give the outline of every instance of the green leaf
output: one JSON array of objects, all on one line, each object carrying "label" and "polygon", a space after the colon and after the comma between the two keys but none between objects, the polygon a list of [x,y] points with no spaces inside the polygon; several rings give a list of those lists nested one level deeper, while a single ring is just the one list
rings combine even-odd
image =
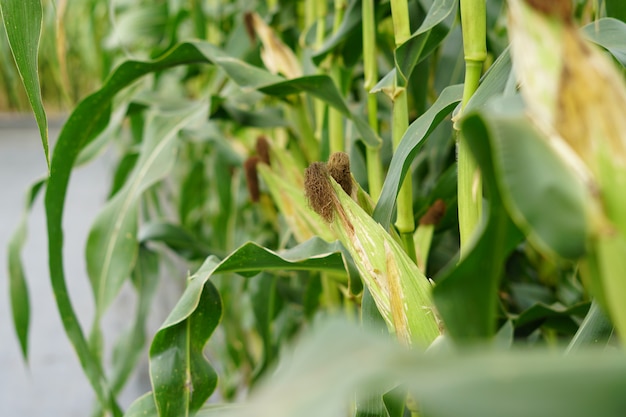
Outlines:
[{"label": "green leaf", "polygon": [[[238,126],[257,127],[283,127],[288,125],[288,124],[283,115],[278,109],[273,108],[255,109],[255,111],[248,111],[240,109],[236,105],[225,102],[220,105],[212,116],[212,119],[221,119],[221,118],[233,120]],[[246,93],[246,97],[250,96]]]},{"label": "green leaf", "polygon": [[424,145],[424,141],[461,100],[462,96],[462,85],[456,85],[445,88],[439,97],[427,111],[410,125],[403,137],[391,161],[389,171],[385,180],[379,201],[374,211],[373,217],[386,228],[389,226],[399,188],[415,156]]},{"label": "green leaf", "polygon": [[21,253],[23,249],[27,236],[27,217],[38,194],[47,181],[45,179],[36,181],[29,189],[26,200],[25,209],[15,231],[9,240],[8,245],[9,290],[14,327],[17,334],[24,360],[28,362],[28,334],[30,322],[30,308],[28,288],[21,257]]},{"label": "green leaf", "polygon": [[138,233],[138,238],[139,242],[162,242],[181,256],[192,259],[205,258],[210,255],[212,251],[204,243],[200,241],[183,228],[175,224],[157,221],[153,221],[146,224],[141,227]]},{"label": "green leaf", "polygon": [[41,138],[47,165],[50,167],[47,119],[41,96],[38,71],[38,53],[42,22],[42,8],[40,0],[1,0],[0,4],[4,25],[11,50],[39,128]]},{"label": "green leaf", "polygon": [[505,210],[497,183],[497,176],[491,156],[490,141],[486,139],[489,133],[484,126],[468,116],[462,123],[462,132],[476,158],[488,190],[489,200],[489,208],[486,221],[477,237],[469,245],[469,251],[457,265],[451,265],[436,281],[433,296],[438,310],[452,339],[459,343],[474,343],[492,338],[495,332],[496,323],[497,293],[501,276],[507,256],[519,242],[522,237]]},{"label": "green leaf", "polygon": [[572,339],[567,348],[566,353],[571,354],[580,351],[586,347],[593,346],[597,346],[601,347],[607,344],[613,333],[613,325],[601,308],[597,302],[593,301],[589,310],[573,339]]},{"label": "green leaf", "polygon": [[396,49],[395,54],[397,73],[400,75],[401,81],[400,85],[405,85],[416,65],[433,51],[443,40],[447,35],[451,26],[451,22],[445,22],[455,17],[455,13],[458,1],[454,0],[438,0],[433,3],[420,27],[401,45]]},{"label": "green leaf", "polygon": [[315,238],[280,254],[251,242],[245,244],[221,261],[213,256],[209,257],[194,275],[190,277],[187,288],[177,304],[155,336],[150,351],[150,370],[156,403],[161,417],[186,415],[199,409],[214,390],[217,376],[202,354],[203,347],[219,321],[222,313],[221,300],[209,278],[218,273],[235,272],[247,277],[253,276],[262,271],[275,270],[299,270],[346,271],[337,243],[331,244]]},{"label": "green leaf", "polygon": [[[624,42],[626,35],[626,22],[610,18],[603,18],[588,24],[582,30],[589,40],[608,50],[612,55],[624,65],[626,65],[626,45]],[[626,5],[623,9],[626,10]]]},{"label": "green leaf", "polygon": [[[278,350],[273,338],[274,332],[273,330],[277,307],[276,292],[277,281],[279,278],[274,274],[261,273],[256,277],[252,278],[249,287],[257,331],[261,337],[263,344],[263,357],[254,373],[253,379],[257,380],[274,360]],[[311,277],[317,281],[321,280],[317,277]]]},{"label": "green leaf", "polygon": [[124,412],[124,417],[157,417],[158,414],[153,394],[152,392],[148,392],[135,400],[129,407],[125,413]]},{"label": "green leaf", "polygon": [[619,0],[605,0],[604,2],[606,9],[607,15],[614,18],[618,19],[623,22],[626,22],[626,5],[623,1]]},{"label": "green leaf", "polygon": [[119,161],[114,174],[112,183],[111,188],[109,192],[108,199],[112,198],[123,186],[128,179],[134,168],[140,155],[135,150],[131,150],[123,156]]},{"label": "green leaf", "polygon": [[[113,351],[111,381],[112,390],[117,394],[122,390],[131,374],[135,371],[135,367],[144,350],[146,339],[146,326],[149,315],[153,307],[152,303],[159,281],[159,258],[157,253],[142,246],[139,252],[138,259],[132,274],[132,279],[138,298],[134,321],[119,337]],[[100,408],[92,415],[100,415],[104,410]],[[131,412],[132,405],[125,415]]]},{"label": "green leaf", "polygon": [[218,292],[208,278],[210,274],[209,270],[215,265],[213,257],[195,274],[190,278],[188,287],[177,305],[154,338],[150,350],[150,373],[155,395],[156,406],[161,417],[188,415],[198,410],[208,398],[217,385],[217,375],[204,356],[203,349],[208,339],[220,321],[222,309]]},{"label": "green leaf", "polygon": [[87,270],[92,286],[96,302],[96,318],[101,317],[129,275],[135,261],[138,248],[137,234],[140,196],[150,186],[166,176],[173,166],[177,145],[175,140],[180,129],[193,119],[207,111],[206,106],[196,104],[185,111],[167,115],[154,114],[148,121],[138,161],[131,177],[109,202],[97,217],[90,232],[86,247],[86,256]]},{"label": "green leaf", "polygon": [[571,316],[579,315],[581,317],[585,315],[589,309],[589,303],[585,302],[566,307],[559,303],[548,305],[538,302],[518,315],[513,321],[516,329],[526,327],[533,330],[547,320],[552,319],[564,319],[569,322],[570,327],[576,329],[578,325]]},{"label": "green leaf", "polygon": [[538,248],[550,254],[554,254],[567,259],[577,259],[585,253],[587,234],[587,222],[585,208],[587,195],[583,185],[550,146],[547,139],[532,125],[522,110],[516,98],[495,101],[485,112],[471,114],[463,121],[464,131],[476,138],[471,147],[491,147],[489,158],[493,160],[494,176],[505,207],[516,224]]},{"label": "green leaf", "polygon": [[344,272],[346,268],[340,252],[342,248],[338,242],[328,243],[316,237],[278,254],[253,242],[246,243],[223,260],[216,272],[235,272],[246,277],[251,277],[262,271],[273,270],[314,270],[332,272]]},{"label": "green leaf", "polygon": [[412,393],[420,407],[420,415],[450,417],[463,415],[492,417],[511,416],[558,416],[586,417],[590,415],[620,416],[625,405],[622,388],[626,382],[626,360],[622,352],[602,352],[591,350],[565,356],[561,354],[544,350],[500,350],[483,348],[468,352],[447,351],[442,353],[409,351],[377,335],[368,334],[355,328],[354,324],[332,322],[318,325],[312,333],[303,337],[288,357],[288,366],[279,367],[278,371],[253,393],[242,407],[223,414],[232,417],[310,417],[344,415],[346,398],[353,398],[354,393],[361,389],[376,389],[403,384]]},{"label": "green leaf", "polygon": [[178,215],[181,225],[190,229],[198,222],[198,216],[207,202],[208,198],[209,181],[206,174],[206,165],[203,159],[194,160],[192,167],[186,167],[188,170],[182,183],[180,194],[180,200],[178,210]]},{"label": "green leaf", "polygon": [[154,252],[142,246],[139,252],[137,262],[132,273],[132,279],[138,298],[134,322],[120,338],[113,354],[113,370],[111,378],[113,388],[117,393],[121,390],[131,374],[143,350],[146,339],[146,325],[159,281],[159,256]]},{"label": "green leaf", "polygon": [[[222,68],[231,79],[243,88],[255,89],[285,82],[285,79],[232,57],[211,44],[204,42],[178,44],[161,58],[151,61],[125,61],[115,69],[105,82],[102,88],[80,102],[69,117],[62,129],[52,155],[50,174],[45,201],[49,246],[49,267],[52,286],[66,333],[76,350],[82,365],[101,403],[112,407],[113,401],[97,359],[92,356],[70,300],[66,285],[63,263],[63,235],[62,224],[66,193],[71,173],[79,153],[88,144],[107,126],[111,113],[111,102],[116,94],[144,75],[179,65],[198,63],[211,63]],[[360,118],[355,118],[357,126],[365,124]]]},{"label": "green leaf", "polygon": [[69,177],[79,152],[105,127],[110,117],[110,103],[114,96],[138,78],[148,73],[176,65],[203,60],[202,56],[190,45],[186,44],[174,49],[160,60],[150,62],[128,61],[120,65],[107,80],[101,89],[89,96],[79,103],[63,126],[53,152],[50,174],[45,200],[48,234],[49,261],[50,277],[58,309],[66,332],[76,351],[82,366],[103,408],[114,410],[115,416],[120,413],[103,374],[101,365],[91,352],[72,306],[67,289],[63,264],[63,240],[62,219]]},{"label": "green leaf", "polygon": [[318,65],[332,52],[340,45],[347,40],[347,38],[356,33],[362,23],[361,6],[362,0],[351,0],[344,13],[344,17],[339,26],[317,51],[316,51],[312,57],[313,62]]},{"label": "green leaf", "polygon": [[341,112],[343,115],[351,120],[360,134],[363,140],[368,146],[376,148],[381,146],[381,140],[373,131],[365,119],[359,115],[351,113],[333,80],[328,75],[313,75],[311,76],[305,76],[280,82],[273,83],[269,85],[259,87],[258,90],[267,94],[282,97],[302,92],[306,92],[319,99]]}]

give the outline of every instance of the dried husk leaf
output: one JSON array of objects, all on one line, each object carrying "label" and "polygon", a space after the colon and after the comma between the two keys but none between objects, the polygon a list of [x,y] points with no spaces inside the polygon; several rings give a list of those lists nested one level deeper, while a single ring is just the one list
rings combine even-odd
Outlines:
[{"label": "dried husk leaf", "polygon": [[289,78],[296,78],[302,76],[302,71],[301,66],[293,51],[285,45],[282,41],[257,13],[250,13],[248,20],[251,20],[251,25],[261,41],[262,45],[261,54],[261,58],[267,69],[273,73],[280,73]]}]

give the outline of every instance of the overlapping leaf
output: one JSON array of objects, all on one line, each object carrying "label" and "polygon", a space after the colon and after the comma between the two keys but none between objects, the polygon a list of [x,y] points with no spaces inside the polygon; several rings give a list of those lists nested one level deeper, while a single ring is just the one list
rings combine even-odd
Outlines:
[{"label": "overlapping leaf", "polygon": [[[111,402],[107,386],[97,359],[93,358],[77,319],[66,287],[63,263],[63,240],[62,221],[66,194],[71,172],[79,152],[108,124],[111,111],[111,101],[116,94],[144,75],[179,65],[195,63],[210,63],[220,66],[234,82],[245,88],[254,89],[265,87],[273,94],[280,96],[292,94],[294,90],[292,82],[296,84],[296,90],[301,91],[316,90],[319,85],[306,82],[299,87],[298,79],[285,82],[284,78],[245,63],[228,55],[218,48],[208,43],[200,42],[190,42],[177,45],[168,53],[155,61],[126,61],[116,68],[101,89],[81,101],[72,113],[63,127],[53,153],[51,164],[51,175],[47,189],[45,202],[48,227],[49,253],[49,263],[52,286],[65,329],[101,402],[106,403]],[[356,117],[358,127],[366,132],[368,128],[365,122],[359,123]],[[334,99],[329,104],[347,109]],[[373,138],[375,134],[369,133],[362,136]],[[126,227],[133,227],[128,217]],[[338,95],[330,93],[328,97],[324,95],[322,99]],[[272,90],[272,84],[278,84],[277,88]]]},{"label": "overlapping leaf", "polygon": [[462,91],[462,86],[453,86],[445,89],[437,100],[424,114],[411,124],[403,137],[401,142],[393,156],[387,176],[385,180],[379,201],[374,212],[374,218],[385,227],[390,225],[397,193],[414,157],[424,144],[424,141],[435,128],[452,110],[461,101]]},{"label": "overlapping leaf", "polygon": [[626,405],[622,388],[626,381],[626,360],[621,352],[602,352],[592,350],[566,356],[543,350],[497,350],[485,347],[474,351],[459,353],[452,351],[426,354],[402,349],[385,338],[362,332],[353,325],[335,322],[317,327],[311,335],[302,339],[289,358],[289,366],[283,367],[241,407],[230,410],[204,410],[202,416],[257,417],[309,417],[342,415],[345,409],[345,399],[352,397],[357,389],[368,390],[389,388],[401,383],[413,394],[422,414],[445,417],[464,415],[496,416],[563,415],[582,417],[593,415],[619,416]]},{"label": "overlapping leaf", "polygon": [[400,77],[400,85],[404,85],[411,75],[416,65],[433,51],[443,40],[447,36],[451,25],[449,20],[454,17],[458,2],[454,0],[439,0],[433,2],[431,7],[419,28],[413,33],[409,39],[397,48],[395,52],[396,62],[396,69]]},{"label": "overlapping leaf", "polygon": [[[462,91],[462,86],[450,86],[443,90],[439,97],[426,112],[411,124],[403,136],[390,164],[390,168],[384,183],[380,198],[374,212],[374,218],[385,227],[390,225],[397,194],[401,184],[415,156],[423,146],[429,135],[435,128],[453,109],[461,101]],[[506,87],[511,67],[510,55],[507,50],[502,54],[485,75],[482,83],[466,107],[466,111],[483,107],[489,98],[501,93]]]},{"label": "overlapping leaf", "polygon": [[[215,256],[209,257],[194,275],[189,280],[186,290],[171,313],[155,336],[150,351],[150,369],[156,405],[161,417],[187,415],[198,410],[214,390],[216,382],[216,375],[201,351],[219,321],[222,311],[219,295],[209,279],[217,273],[234,272],[250,277],[262,271],[275,270],[300,270],[345,271],[344,263],[337,243],[331,244],[315,238],[279,255],[254,243],[246,243],[220,262]],[[149,400],[143,399],[141,407],[152,407]]]},{"label": "overlapping leaf", "polygon": [[181,127],[189,123],[191,119],[205,113],[208,109],[204,106],[196,105],[187,111],[170,115],[155,115],[147,121],[147,126],[141,152],[132,175],[121,190],[117,192],[98,216],[93,225],[87,242],[86,253],[87,270],[94,292],[98,318],[102,314],[117,294],[132,269],[138,248],[137,233],[140,197],[144,190],[167,175],[174,162],[176,147],[176,138]]}]

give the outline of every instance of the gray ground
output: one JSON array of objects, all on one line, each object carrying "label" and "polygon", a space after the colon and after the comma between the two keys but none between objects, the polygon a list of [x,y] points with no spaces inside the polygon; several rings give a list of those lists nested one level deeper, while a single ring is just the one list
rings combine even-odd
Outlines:
[{"label": "gray ground", "polygon": [[[93,397],[92,391],[63,329],[51,290],[47,266],[47,242],[41,194],[29,219],[29,237],[23,256],[31,297],[30,357],[28,367],[22,360],[11,321],[7,279],[6,244],[22,214],[25,191],[30,184],[45,173],[46,167],[38,131],[30,117],[24,118],[2,115],[0,119],[0,227],[0,417],[89,416],[92,409]],[[112,157],[105,156],[74,172],[71,180],[64,217],[65,239],[65,266],[71,298],[84,329],[88,329],[93,312],[92,292],[85,272],[84,245],[90,225],[105,199],[113,165]],[[105,332],[109,337],[128,325],[128,317],[132,317],[134,306],[134,296],[126,287],[106,318]],[[121,404],[125,409],[131,401],[149,389],[146,362],[132,378],[120,399]],[[170,298],[157,302],[163,308],[153,314],[152,328],[156,328],[173,303],[172,292],[161,288],[160,297]],[[53,123],[49,133],[52,141],[58,136],[59,125]]]}]

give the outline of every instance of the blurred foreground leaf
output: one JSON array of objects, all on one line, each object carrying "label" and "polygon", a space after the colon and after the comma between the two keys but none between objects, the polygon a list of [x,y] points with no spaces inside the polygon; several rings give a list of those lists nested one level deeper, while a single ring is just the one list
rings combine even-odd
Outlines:
[{"label": "blurred foreground leaf", "polygon": [[626,381],[626,358],[619,352],[583,351],[566,356],[542,350],[526,351],[522,350],[502,351],[486,348],[460,353],[424,353],[403,349],[386,338],[366,333],[345,322],[331,322],[316,326],[313,332],[301,340],[283,366],[258,389],[241,409],[206,411],[205,416],[254,417],[311,417],[344,415],[346,398],[352,398],[356,390],[365,391],[404,385],[413,393],[422,412],[425,416],[454,417],[461,415],[504,417],[549,416],[564,415],[578,417],[585,417],[589,415],[621,416],[626,404],[622,389]]}]

